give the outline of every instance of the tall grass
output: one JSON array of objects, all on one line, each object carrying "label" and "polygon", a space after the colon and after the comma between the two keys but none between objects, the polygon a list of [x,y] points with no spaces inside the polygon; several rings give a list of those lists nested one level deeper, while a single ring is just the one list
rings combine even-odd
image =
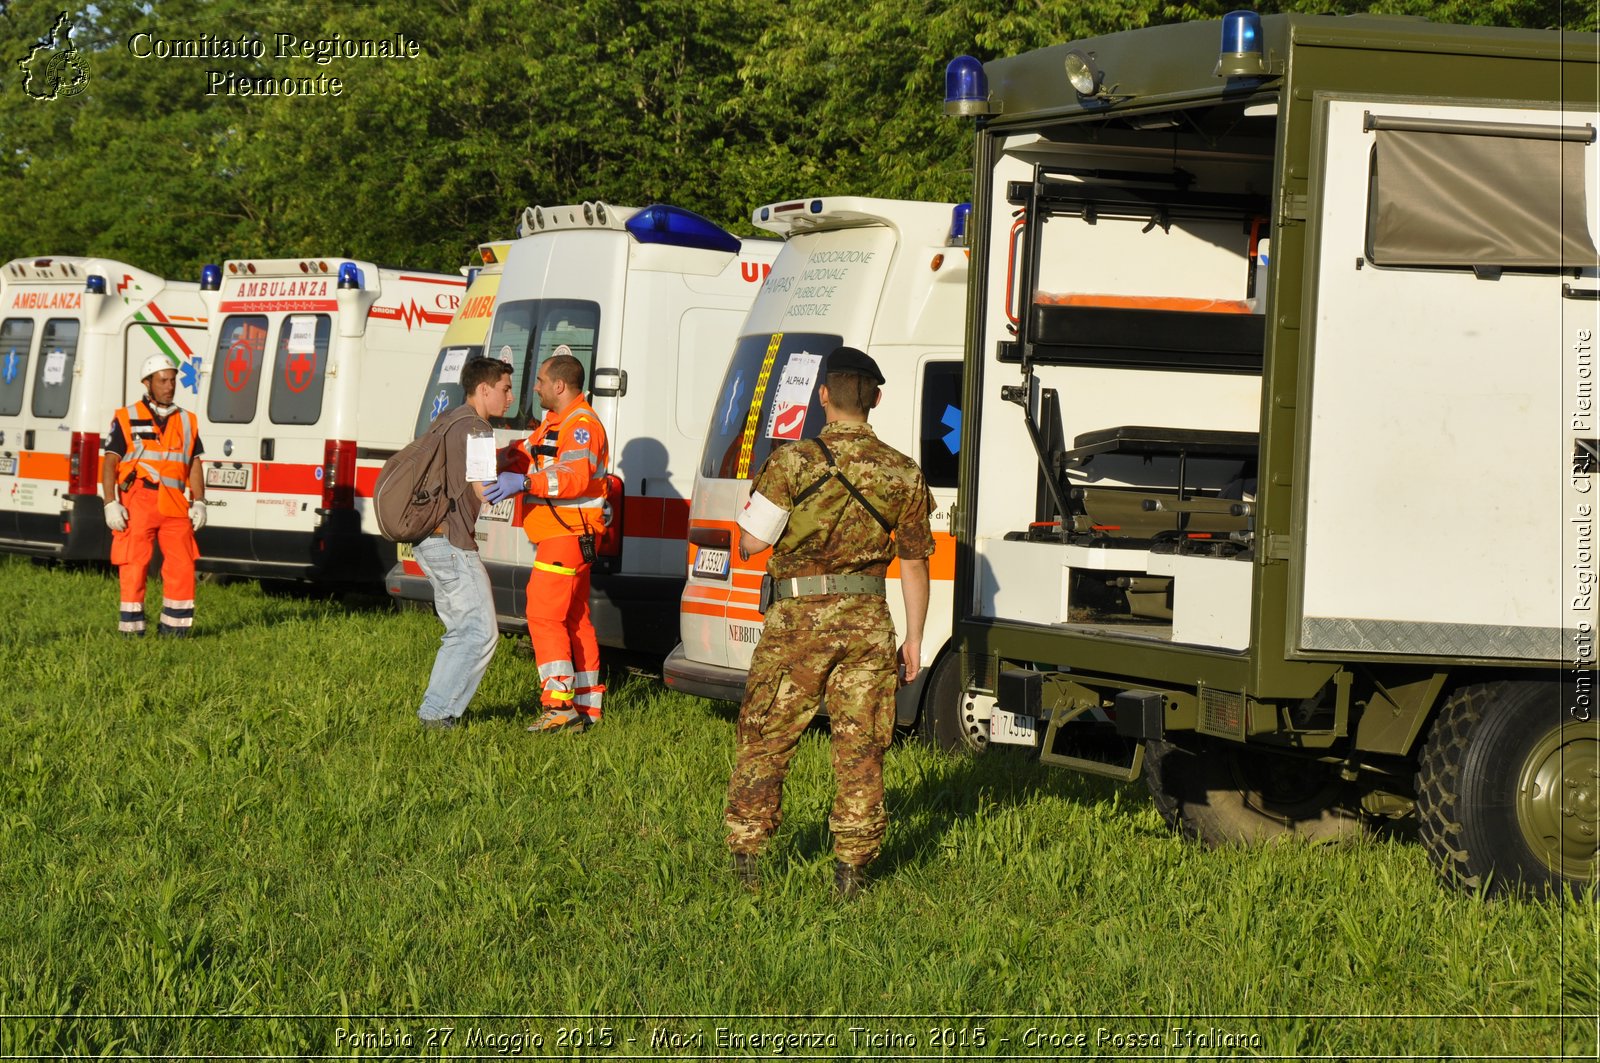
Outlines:
[{"label": "tall grass", "polygon": [[[670,692],[649,676],[615,673],[604,726],[582,737],[525,734],[537,671],[517,642],[505,640],[462,730],[424,733],[414,718],[440,630],[432,615],[266,594],[254,583],[200,587],[194,641],[125,641],[115,636],[116,585],[109,575],[0,559],[0,614],[7,618],[0,728],[0,1053],[789,1056],[1450,1057],[1595,1058],[1599,908],[1594,901],[1484,901],[1442,890],[1419,847],[1396,841],[1204,851],[1170,835],[1138,786],[1114,786],[1004,755],[954,760],[907,742],[889,753],[890,833],[870,891],[850,907],[832,901],[826,817],[832,791],[825,732],[804,738],[785,796],[786,817],[754,897],[734,887],[722,843],[721,806],[731,762],[733,708]],[[751,1041],[763,1033],[821,1042]]]}]

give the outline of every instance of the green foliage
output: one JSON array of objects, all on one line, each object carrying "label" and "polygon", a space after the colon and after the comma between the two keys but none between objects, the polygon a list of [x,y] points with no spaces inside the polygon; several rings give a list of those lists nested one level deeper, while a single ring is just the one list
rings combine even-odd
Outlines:
[{"label": "green foliage", "polygon": [[[600,199],[622,204],[679,203],[745,233],[750,210],[763,202],[824,193],[958,200],[970,195],[970,127],[941,115],[943,63],[962,52],[989,59],[1067,40],[1159,23],[1221,16],[1234,1],[1093,0],[1086,3],[917,0],[759,4],[751,0],[571,0],[539,5],[515,0],[372,0],[356,5],[317,0],[107,0],[74,8],[73,42],[86,57],[91,79],[81,95],[43,103],[23,96],[16,63],[62,10],[59,0],[11,0],[0,21],[0,258],[24,255],[91,254],[120,258],[172,277],[193,278],[204,262],[246,256],[343,255],[420,268],[455,269],[480,241],[508,236],[523,206]],[[1593,30],[1596,8],[1541,0],[1291,0],[1259,9],[1343,14],[1367,9],[1466,22]],[[408,37],[422,48],[415,61],[276,58],[278,32],[306,39]],[[139,31],[170,40],[262,38],[264,59],[138,59],[128,45]],[[340,79],[340,96],[230,96],[208,80],[218,76]]]},{"label": "green foliage", "polygon": [[[872,887],[851,907],[832,903],[826,821],[833,783],[823,732],[804,737],[786,791],[786,816],[753,898],[732,881],[720,819],[733,742],[732,708],[677,694],[646,677],[613,673],[604,725],[581,737],[526,735],[537,670],[518,642],[504,641],[462,730],[425,733],[413,717],[440,634],[433,616],[264,593],[256,583],[199,586],[195,641],[126,641],[115,636],[116,578],[103,572],[49,568],[0,557],[0,609],[8,619],[0,740],[0,1055],[353,1055],[339,1031],[408,1033],[420,1052],[428,1030],[452,1029],[460,1055],[469,1036],[541,1035],[544,1056],[571,1055],[571,1038],[613,1030],[615,1056],[642,1056],[654,1028],[706,1036],[699,1058],[773,1053],[716,1050],[713,1030],[835,1033],[848,1056],[903,1054],[850,1047],[851,1024],[917,1036],[919,1053],[939,1056],[945,1028],[974,1055],[1271,1058],[1593,1056],[1599,906],[1585,901],[1489,902],[1444,891],[1417,845],[1398,842],[1204,851],[1172,836],[1138,786],[1120,787],[1004,755],[952,760],[914,743],[891,749],[886,767],[891,824]],[[1183,1046],[1170,1027],[1258,1034],[1253,1052]],[[1028,1028],[1087,1037],[1092,1051],[1024,1048]],[[1162,1031],[1163,1047],[1120,1050],[1095,1038]],[[742,1020],[645,1018],[641,1016],[757,1016]]]}]

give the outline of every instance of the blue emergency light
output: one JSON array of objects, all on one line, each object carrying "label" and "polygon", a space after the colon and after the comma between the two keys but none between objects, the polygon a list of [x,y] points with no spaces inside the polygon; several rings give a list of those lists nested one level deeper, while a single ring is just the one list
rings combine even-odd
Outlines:
[{"label": "blue emergency light", "polygon": [[639,210],[627,219],[624,227],[634,239],[640,242],[709,250],[737,254],[741,247],[740,240],[706,218],[686,209],[663,204],[655,204]]},{"label": "blue emergency light", "polygon": [[1268,71],[1264,59],[1260,15],[1250,10],[1236,10],[1223,16],[1220,52],[1217,77],[1241,77],[1264,76]]},{"label": "blue emergency light", "polygon": [[972,207],[971,203],[962,203],[955,206],[952,211],[952,216],[947,243],[951,245],[964,245],[966,241],[966,231]]},{"label": "blue emergency light", "polygon": [[360,289],[364,287],[363,277],[358,266],[352,262],[342,262],[339,268],[337,284],[338,289]]},{"label": "blue emergency light", "polygon": [[983,115],[989,113],[989,89],[982,63],[977,58],[964,54],[952,60],[946,65],[944,114],[955,116]]},{"label": "blue emergency light", "polygon": [[207,264],[201,269],[200,282],[201,290],[212,291],[220,289],[222,278],[222,271],[220,266],[216,264]]},{"label": "blue emergency light", "polygon": [[86,293],[104,295],[107,290],[107,285],[106,280],[103,276],[95,275],[90,275],[86,277],[85,286]]}]

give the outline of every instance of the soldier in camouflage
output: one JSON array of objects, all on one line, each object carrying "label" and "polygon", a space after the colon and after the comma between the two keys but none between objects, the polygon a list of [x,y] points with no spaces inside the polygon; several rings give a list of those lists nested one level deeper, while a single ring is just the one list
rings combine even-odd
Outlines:
[{"label": "soldier in camouflage", "polygon": [[[726,820],[736,876],[750,889],[758,885],[757,858],[781,821],[781,789],[798,740],[826,696],[837,790],[829,822],[835,845],[835,888],[840,897],[853,897],[864,884],[864,868],[878,853],[887,826],[881,766],[893,734],[896,689],[920,672],[921,642],[929,594],[928,557],[934,552],[929,517],[933,501],[916,462],[880,441],[866,421],[884,379],[875,362],[860,350],[841,346],[827,357],[818,394],[827,422],[818,438],[777,448],[756,475],[750,501],[740,517],[740,552],[745,557],[774,546],[768,566],[773,598],[749,671],[737,729],[737,759],[729,787]],[[908,626],[896,667],[895,630],[885,597],[884,576],[897,555]]]}]

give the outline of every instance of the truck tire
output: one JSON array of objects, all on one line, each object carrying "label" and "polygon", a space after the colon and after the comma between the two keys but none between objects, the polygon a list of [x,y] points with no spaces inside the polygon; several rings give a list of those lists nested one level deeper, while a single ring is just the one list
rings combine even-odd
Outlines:
[{"label": "truck tire", "polygon": [[917,732],[922,739],[946,752],[981,756],[987,751],[989,743],[987,723],[968,717],[960,679],[960,654],[952,650],[944,653],[936,662],[926,684],[923,700],[917,723]]},{"label": "truck tire", "polygon": [[1600,720],[1591,712],[1585,721],[1571,716],[1555,682],[1504,680],[1471,685],[1456,690],[1442,706],[1420,757],[1417,776],[1419,836],[1443,878],[1454,886],[1490,894],[1568,892],[1576,894],[1597,880],[1597,832],[1600,828]]},{"label": "truck tire", "polygon": [[1315,842],[1332,841],[1360,835],[1363,829],[1358,813],[1344,804],[1350,790],[1332,768],[1319,762],[1217,742],[1190,749],[1154,739],[1146,741],[1144,772],[1155,806],[1169,825],[1185,837],[1213,846],[1257,844],[1289,836]]}]

